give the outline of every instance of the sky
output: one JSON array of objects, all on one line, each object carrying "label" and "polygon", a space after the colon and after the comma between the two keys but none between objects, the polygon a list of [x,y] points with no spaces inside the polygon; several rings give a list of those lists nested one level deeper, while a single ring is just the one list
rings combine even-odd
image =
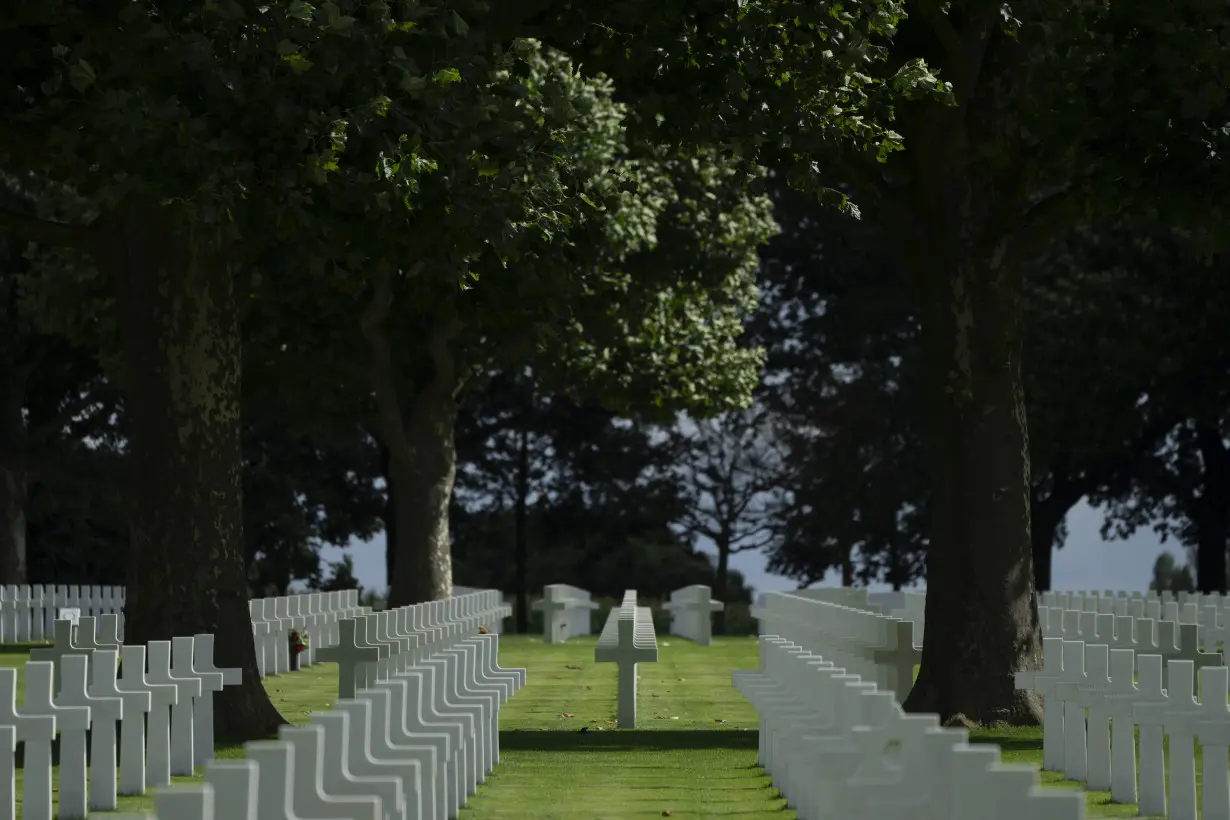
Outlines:
[{"label": "sky", "polygon": [[[1071,511],[1067,519],[1069,533],[1065,546],[1057,551],[1054,558],[1052,585],[1054,590],[1079,590],[1086,589],[1143,591],[1148,587],[1155,558],[1166,548],[1181,556],[1181,551],[1172,544],[1163,545],[1151,530],[1140,531],[1128,540],[1103,541],[1099,531],[1103,520],[1102,514],[1082,502]],[[347,552],[353,557],[355,573],[363,588],[383,591],[387,586],[384,558],[384,537],[382,533],[370,542],[354,542],[347,548],[324,548],[321,558],[334,562]],[[750,586],[758,592],[796,589],[797,584],[788,579],[768,574],[764,569],[765,559],[758,553],[741,553],[732,557],[731,566],[743,572]],[[840,579],[832,575],[823,586],[837,586]],[[872,589],[888,589],[882,585]]]}]

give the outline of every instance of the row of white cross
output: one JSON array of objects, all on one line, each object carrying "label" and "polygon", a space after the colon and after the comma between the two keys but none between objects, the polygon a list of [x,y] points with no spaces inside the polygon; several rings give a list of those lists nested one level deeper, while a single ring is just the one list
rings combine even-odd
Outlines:
[{"label": "row of white cross", "polygon": [[551,584],[544,587],[543,597],[531,604],[531,610],[543,613],[544,642],[550,644],[559,644],[571,637],[588,636],[592,634],[591,613],[599,607],[592,599],[591,593],[581,588],[566,584]]},{"label": "row of white cross", "polygon": [[658,650],[652,614],[648,607],[638,607],[636,590],[626,590],[620,606],[612,608],[595,648],[594,662],[611,662],[617,664],[617,724],[619,728],[636,728],[637,664],[643,662],[657,662]]},{"label": "row of white cross", "polygon": [[[121,646],[114,640],[116,615],[102,615],[96,628],[94,618],[82,617],[74,635],[70,621],[56,621],[53,626],[58,640],[53,648],[32,650],[32,660],[25,665],[24,702],[16,705],[17,669],[0,668],[0,817],[11,820],[15,813],[14,768],[17,742],[24,744],[22,806],[25,820],[50,820],[52,800],[52,744],[59,737],[58,817],[67,820],[86,817],[87,811],[115,810],[117,794],[142,794],[148,786],[167,785],[172,775],[192,775],[195,766],[213,755],[213,694],[240,681],[240,670],[214,667],[212,634],[150,642],[147,646]],[[87,789],[87,731],[89,736]]]},{"label": "row of white cross", "polygon": [[289,635],[292,629],[307,633],[307,648],[299,654],[300,667],[311,666],[316,660],[316,650],[333,645],[337,640],[337,624],[342,619],[370,612],[370,608],[358,606],[358,589],[329,592],[318,592],[249,600],[249,607],[256,650],[258,670],[263,678],[271,674],[283,674],[290,669]]},{"label": "row of white cross", "polygon": [[[543,613],[544,643],[558,644],[572,637],[592,635],[591,613],[599,608],[589,591],[567,584],[552,584],[544,587],[543,597],[531,603],[531,609]],[[712,613],[724,610],[724,604],[712,598],[711,588],[705,585],[693,585],[674,590],[662,608],[670,617],[670,633],[693,641],[702,646],[709,646],[712,635]]]},{"label": "row of white cross", "polygon": [[670,615],[670,634],[688,639],[701,646],[710,646],[712,634],[712,615],[716,612],[723,611],[725,607],[724,603],[713,598],[710,586],[697,584],[681,588],[672,592],[669,599],[661,608]]},{"label": "row of white cross", "polygon": [[52,635],[52,625],[61,609],[78,609],[82,615],[95,616],[121,613],[125,599],[124,588],[119,586],[59,585],[0,585],[0,643],[9,644],[43,640]]},{"label": "row of white cross", "polygon": [[[760,726],[759,762],[801,820],[987,820],[1080,820],[1084,812],[1084,796],[1079,793],[1041,790],[1037,768],[1001,764],[998,746],[969,745],[967,731],[940,727],[936,715],[906,715],[897,703],[897,696],[807,648],[791,636],[761,636],[761,660],[759,670],[734,672],[731,681],[756,707]],[[828,617],[834,610],[814,601],[817,619]]]},{"label": "row of white cross", "polygon": [[[1172,635],[1165,622],[1101,614],[1102,630],[1089,629],[1088,613],[1062,612],[1069,625],[1073,614],[1087,627],[1064,637],[1043,637],[1043,670],[1017,673],[1017,687],[1038,693],[1044,700],[1043,769],[1063,772],[1068,779],[1084,782],[1092,789],[1110,790],[1113,803],[1137,803],[1140,815],[1166,815],[1177,820],[1196,820],[1196,787],[1193,740],[1203,748],[1203,817],[1207,820],[1230,820],[1230,709],[1226,708],[1230,685],[1230,670],[1222,662],[1222,654],[1195,650],[1194,625],[1181,625],[1179,642],[1160,641],[1167,652],[1158,652],[1153,628]],[[1163,736],[1169,736],[1169,779],[1163,751]],[[1139,764],[1134,736],[1139,727]]]},{"label": "row of white cross", "polygon": [[205,767],[204,786],[160,789],[154,795],[156,820],[405,820],[454,817],[499,760],[498,708],[525,683],[525,671],[499,668],[497,634],[478,634],[479,628],[509,615],[509,609],[492,590],[378,613],[366,613],[340,622],[339,644],[318,654],[317,661],[337,661],[342,696],[331,711],[313,714],[306,726],[282,728],[278,740],[247,743],[243,760],[214,761]]}]

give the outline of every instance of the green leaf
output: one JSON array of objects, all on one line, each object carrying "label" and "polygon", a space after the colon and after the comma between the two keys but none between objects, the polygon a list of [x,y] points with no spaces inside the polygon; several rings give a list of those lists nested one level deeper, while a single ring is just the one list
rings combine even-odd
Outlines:
[{"label": "green leaf", "polygon": [[453,26],[458,36],[465,37],[469,30],[469,26],[460,16],[455,10],[453,16]]},{"label": "green leaf", "polygon": [[95,83],[97,76],[91,65],[85,59],[78,59],[77,63],[69,67],[68,72],[69,83],[79,92],[83,92]]},{"label": "green leaf", "polygon": [[593,201],[587,194],[583,193],[579,195],[581,200],[592,208],[597,209],[597,205]]},{"label": "green leaf", "polygon": [[449,67],[438,72],[433,76],[433,81],[440,85],[447,85],[461,82],[462,78],[459,71],[453,67]]}]

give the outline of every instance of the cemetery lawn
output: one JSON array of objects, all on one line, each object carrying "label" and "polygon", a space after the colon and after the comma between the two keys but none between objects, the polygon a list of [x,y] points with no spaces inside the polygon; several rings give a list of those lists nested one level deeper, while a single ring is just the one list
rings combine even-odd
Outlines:
[{"label": "cemetery lawn", "polygon": [[[500,640],[500,665],[528,668],[527,685],[501,709],[501,762],[460,815],[465,820],[496,818],[547,820],[619,820],[636,817],[698,818],[732,816],[789,820],[795,816],[756,764],[757,722],[753,709],[730,685],[730,671],[756,667],[758,646],[752,637],[715,638],[712,647],[699,647],[679,637],[659,638],[659,663],[639,665],[638,729],[621,731],[615,727],[615,666],[592,661],[596,638],[579,638],[551,647],[535,636],[503,635]],[[291,723],[306,723],[311,712],[331,708],[338,687],[335,664],[319,664],[300,671],[264,680],[275,706]],[[971,732],[972,742],[999,744],[1006,763],[1041,765],[1041,727],[984,729]],[[1087,791],[1087,817],[1136,817],[1135,804],[1111,805],[1108,792]],[[17,667],[17,703],[24,699],[24,666],[31,648],[48,644],[0,645],[0,667]],[[153,811],[152,795],[118,798],[118,811]],[[1041,781],[1045,787],[1080,788],[1056,773],[1042,772]],[[242,758],[242,746],[218,746],[218,758]],[[200,782],[201,768],[194,777],[172,777],[173,785]],[[17,769],[17,796],[22,795],[22,770]],[[1196,774],[1199,788],[1200,756],[1197,747]]]},{"label": "cemetery lawn", "polygon": [[754,637],[718,638],[707,648],[677,637],[659,636],[659,662],[638,665],[638,726],[634,731],[615,728],[616,665],[592,661],[596,637],[570,639],[562,645],[545,645],[540,636],[500,636],[500,665],[528,668],[527,683],[501,710],[501,763],[459,816],[467,820],[498,818],[546,820],[604,820],[669,816],[673,818],[794,818],[756,763],[757,721],[753,709],[730,684],[731,670],[754,667],[758,648]]}]

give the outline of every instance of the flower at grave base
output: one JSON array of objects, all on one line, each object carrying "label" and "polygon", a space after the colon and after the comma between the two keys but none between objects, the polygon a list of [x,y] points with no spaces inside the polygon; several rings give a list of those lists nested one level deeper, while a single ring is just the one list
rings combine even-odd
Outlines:
[{"label": "flower at grave base", "polygon": [[489,629],[484,625],[480,625],[478,628],[478,634],[489,634]]},{"label": "flower at grave base", "polygon": [[292,630],[289,635],[289,642],[291,650],[297,654],[303,652],[308,646],[308,633],[305,631],[301,632],[297,630]]}]

